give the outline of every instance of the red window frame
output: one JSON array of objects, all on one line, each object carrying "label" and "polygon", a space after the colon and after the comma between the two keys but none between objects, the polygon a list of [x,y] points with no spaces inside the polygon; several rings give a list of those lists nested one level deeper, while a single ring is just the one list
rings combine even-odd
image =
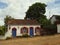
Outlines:
[{"label": "red window frame", "polygon": [[23,32],[25,28],[27,31],[28,34],[28,28],[26,27],[22,27],[21,29],[21,33],[25,33]]},{"label": "red window frame", "polygon": [[13,30],[18,30],[15,28],[15,27],[11,29]]},{"label": "red window frame", "polygon": [[35,30],[35,34],[37,30],[40,31],[40,27],[36,27]]}]

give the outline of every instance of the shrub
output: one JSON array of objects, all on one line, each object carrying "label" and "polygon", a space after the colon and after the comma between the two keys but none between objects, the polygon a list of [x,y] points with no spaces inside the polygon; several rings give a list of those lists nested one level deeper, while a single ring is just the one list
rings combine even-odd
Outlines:
[{"label": "shrub", "polygon": [[28,37],[28,34],[23,34],[23,37]]},{"label": "shrub", "polygon": [[[56,25],[52,24],[50,25],[44,26],[43,29],[43,35],[49,35],[56,34],[57,33],[57,29]],[[44,32],[45,32],[45,33],[44,34]]]}]

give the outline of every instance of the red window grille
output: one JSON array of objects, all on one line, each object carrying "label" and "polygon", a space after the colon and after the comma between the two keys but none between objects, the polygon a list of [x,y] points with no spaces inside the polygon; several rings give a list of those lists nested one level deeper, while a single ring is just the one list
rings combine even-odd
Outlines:
[{"label": "red window grille", "polygon": [[22,29],[21,27],[21,33],[25,33],[23,32],[28,33],[28,28],[27,27],[23,27]]},{"label": "red window grille", "polygon": [[40,27],[36,27],[35,29],[35,33],[38,32],[40,32]]}]

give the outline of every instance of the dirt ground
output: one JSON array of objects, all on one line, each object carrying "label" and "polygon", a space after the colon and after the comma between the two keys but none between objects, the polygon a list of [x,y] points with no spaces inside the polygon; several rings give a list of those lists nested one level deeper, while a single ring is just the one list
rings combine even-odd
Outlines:
[{"label": "dirt ground", "polygon": [[42,36],[30,38],[17,38],[5,40],[0,40],[0,45],[60,45],[60,34],[56,35],[48,36]]}]

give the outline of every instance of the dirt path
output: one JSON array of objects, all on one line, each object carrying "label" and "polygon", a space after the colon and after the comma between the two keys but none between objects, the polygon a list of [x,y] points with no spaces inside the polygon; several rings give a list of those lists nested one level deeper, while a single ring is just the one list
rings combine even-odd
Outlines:
[{"label": "dirt path", "polygon": [[38,37],[28,38],[17,38],[13,39],[5,40],[0,41],[0,45],[60,45],[60,35],[55,35],[53,36],[44,36],[40,37],[42,36]]}]

